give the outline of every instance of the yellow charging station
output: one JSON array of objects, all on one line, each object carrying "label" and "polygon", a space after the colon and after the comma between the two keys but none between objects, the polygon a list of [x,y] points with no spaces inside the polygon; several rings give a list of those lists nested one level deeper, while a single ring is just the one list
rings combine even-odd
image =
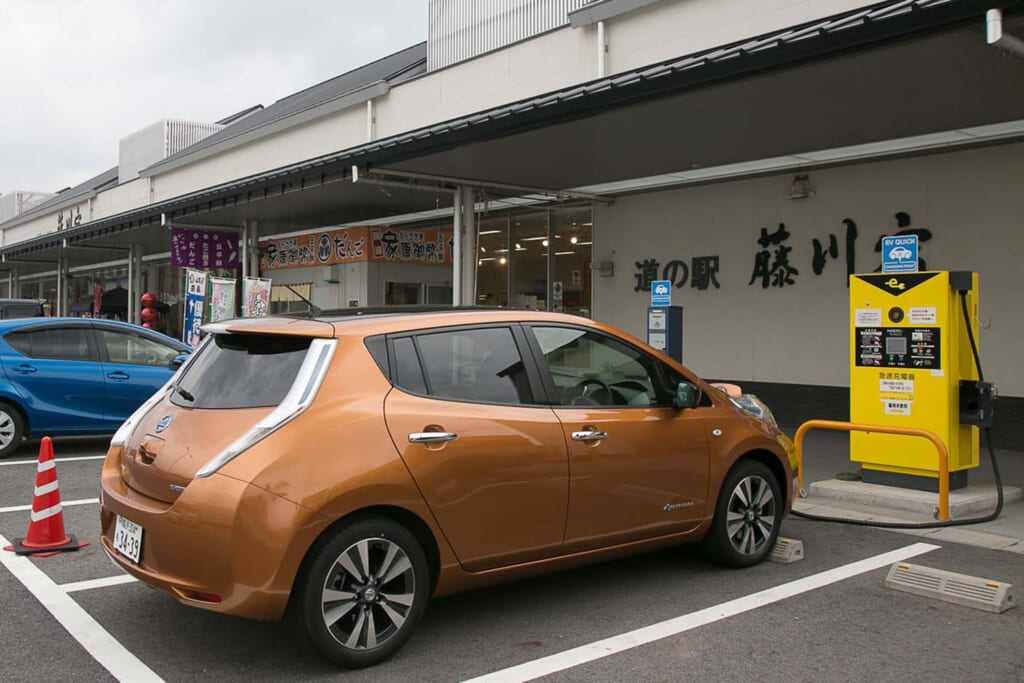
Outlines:
[{"label": "yellow charging station", "polygon": [[[969,323],[977,340],[977,273],[911,272],[855,275],[850,276],[850,323],[851,345],[850,384],[850,422],[916,428],[935,433],[946,445],[949,455],[950,490],[967,484],[967,470],[978,466],[979,448],[978,427],[961,423],[961,380],[978,380],[966,327]],[[855,432],[851,434],[851,460],[862,464],[862,481],[937,492],[938,464],[935,447],[927,441],[895,435]],[[965,323],[959,292],[969,289],[966,293],[969,316]]]}]

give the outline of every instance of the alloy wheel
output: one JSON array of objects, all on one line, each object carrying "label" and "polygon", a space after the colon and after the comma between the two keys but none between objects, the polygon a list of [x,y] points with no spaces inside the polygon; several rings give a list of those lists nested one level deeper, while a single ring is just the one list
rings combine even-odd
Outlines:
[{"label": "alloy wheel", "polygon": [[0,410],[0,449],[8,447],[12,442],[16,433],[16,426],[13,419],[9,413],[4,410]]},{"label": "alloy wheel", "polygon": [[404,550],[398,544],[380,537],[363,539],[353,544],[340,554],[327,574],[321,600],[324,623],[333,638],[346,649],[368,651],[382,646],[399,632],[412,610],[415,597],[415,574],[412,563]]},{"label": "alloy wheel", "polygon": [[761,551],[771,538],[776,521],[776,500],[769,482],[759,475],[751,475],[740,480],[732,492],[729,501],[727,511],[727,535],[734,549],[742,555],[754,555]]}]

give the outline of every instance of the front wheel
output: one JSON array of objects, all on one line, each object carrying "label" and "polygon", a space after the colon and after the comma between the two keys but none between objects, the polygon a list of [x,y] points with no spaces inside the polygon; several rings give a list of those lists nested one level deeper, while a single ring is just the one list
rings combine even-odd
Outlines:
[{"label": "front wheel", "polygon": [[716,506],[714,520],[704,540],[704,548],[712,559],[722,564],[737,567],[753,566],[763,560],[774,546],[782,519],[783,505],[780,488],[775,476],[767,466],[755,460],[742,460],[734,466],[725,479]]},{"label": "front wheel", "polygon": [[425,553],[416,539],[407,529],[389,519],[365,519],[337,530],[315,551],[302,585],[298,586],[305,629],[315,647],[327,659],[346,668],[364,667],[384,661],[404,645],[424,611],[429,591],[429,572]]}]

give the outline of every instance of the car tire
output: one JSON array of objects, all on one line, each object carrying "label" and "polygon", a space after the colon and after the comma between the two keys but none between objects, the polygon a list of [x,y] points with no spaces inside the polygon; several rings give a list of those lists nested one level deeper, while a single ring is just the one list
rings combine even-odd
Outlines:
[{"label": "car tire", "polygon": [[339,528],[318,542],[300,579],[298,616],[316,650],[329,661],[346,668],[358,668],[376,664],[387,659],[405,644],[423,613],[430,593],[430,574],[424,550],[412,533],[398,523],[385,518],[369,518]]},{"label": "car tire", "polygon": [[725,478],[716,505],[713,522],[703,541],[703,548],[711,559],[721,564],[734,567],[748,567],[761,562],[770,552],[777,539],[782,519],[784,504],[779,484],[775,476],[765,464],[755,460],[746,459],[738,462]]},{"label": "car tire", "polygon": [[5,457],[16,451],[23,441],[25,434],[25,425],[24,420],[19,410],[9,403],[0,401],[0,458]]}]

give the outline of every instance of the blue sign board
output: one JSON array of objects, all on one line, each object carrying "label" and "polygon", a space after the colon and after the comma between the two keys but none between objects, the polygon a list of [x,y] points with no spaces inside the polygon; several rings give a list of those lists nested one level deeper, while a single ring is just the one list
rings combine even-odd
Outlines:
[{"label": "blue sign board", "polygon": [[882,272],[895,272],[899,273],[906,272],[916,272],[918,268],[918,238],[915,234],[910,236],[891,236],[882,238]]},{"label": "blue sign board", "polygon": [[671,281],[665,280],[657,280],[651,282],[651,306],[671,306]]}]

